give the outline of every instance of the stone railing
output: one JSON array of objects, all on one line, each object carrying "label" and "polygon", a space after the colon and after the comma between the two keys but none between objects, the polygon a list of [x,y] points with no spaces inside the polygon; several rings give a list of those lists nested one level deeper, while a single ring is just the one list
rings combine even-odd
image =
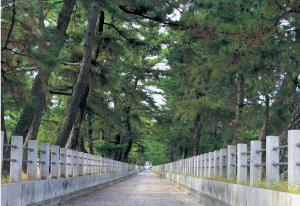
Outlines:
[{"label": "stone railing", "polygon": [[[29,140],[27,149],[23,147],[23,136],[12,136],[11,144],[1,144],[5,147],[11,147],[11,153],[10,158],[3,158],[2,154],[2,161],[10,161],[10,173],[9,175],[11,183],[21,182],[22,163],[27,163],[27,181],[32,181],[37,180],[37,175],[38,163],[39,167],[40,180],[46,180],[50,178],[52,179],[69,177],[98,174],[130,171],[136,169],[136,165],[129,164],[98,156],[64,148],[59,148],[59,146],[53,145],[50,150],[50,143],[42,143],[40,151],[38,148],[38,140]],[[23,150],[28,150],[28,156],[27,160],[22,160]],[[1,137],[3,137],[3,133],[1,133]],[[1,147],[1,154],[3,150]]]},{"label": "stone railing", "polygon": [[[116,161],[102,157],[59,147],[54,145],[50,148],[50,143],[42,143],[39,151],[37,140],[29,140],[27,149],[23,147],[23,136],[12,136],[11,144],[3,144],[3,139],[4,133],[1,131],[1,148],[0,146],[1,163],[0,168],[2,168],[2,161],[10,161],[9,183],[1,185],[0,189],[1,193],[1,205],[11,206],[26,205],[57,205],[77,196],[88,193],[105,186],[125,179],[139,172],[138,167],[139,166]],[[11,147],[10,158],[3,158],[3,147]],[[22,181],[22,164],[27,163],[26,176],[26,181]],[[23,160],[23,150],[28,151],[27,159]],[[39,179],[37,176],[39,173]]]},{"label": "stone railing", "polygon": [[[225,148],[204,154],[157,166],[153,167],[158,169],[167,172],[200,177],[210,177],[225,176],[229,179],[236,179],[237,183],[247,182],[248,176],[248,167],[250,167],[250,186],[253,186],[257,182],[262,180],[262,167],[265,167],[266,173],[266,186],[268,187],[273,184],[277,184],[279,181],[279,167],[283,165],[288,165],[288,182],[290,186],[300,186],[300,130],[290,130],[288,133],[288,145],[279,145],[279,136],[266,136],[266,148],[262,149],[262,141],[250,141],[250,151],[247,151],[247,144],[230,145],[226,148]],[[288,162],[279,162],[279,155],[280,149],[284,149],[288,148]],[[262,153],[265,152],[265,162],[262,162]]]}]

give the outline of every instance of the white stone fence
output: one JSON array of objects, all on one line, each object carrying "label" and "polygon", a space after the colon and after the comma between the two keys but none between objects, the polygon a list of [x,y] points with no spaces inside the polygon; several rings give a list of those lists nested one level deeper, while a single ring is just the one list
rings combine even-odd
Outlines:
[{"label": "white stone fence", "polygon": [[[266,171],[266,186],[268,187],[279,182],[279,167],[283,165],[288,165],[288,181],[289,185],[300,186],[300,130],[288,130],[288,145],[279,145],[279,136],[266,136],[266,148],[262,149],[262,141],[255,140],[250,142],[250,151],[247,151],[247,144],[230,145],[226,148],[222,148],[222,149],[181,160],[153,167],[159,169],[162,171],[200,177],[211,177],[224,176],[230,179],[236,178],[237,183],[247,182],[248,174],[248,167],[250,167],[250,186],[254,186],[254,184],[262,179],[262,167],[265,167]],[[279,151],[284,148],[288,148],[288,162],[279,162]],[[264,164],[262,161],[262,153],[266,152]]]},{"label": "white stone fence", "polygon": [[[26,181],[33,181],[37,180],[37,165],[39,164],[40,175],[38,179],[42,180],[55,179],[60,178],[82,176],[98,174],[113,173],[133,171],[137,169],[136,165],[129,164],[98,156],[60,147],[55,145],[52,146],[50,151],[50,143],[41,143],[41,150],[38,149],[38,140],[29,140],[27,149],[23,147],[23,136],[12,136],[11,144],[3,144],[4,133],[1,131],[1,169],[3,161],[10,161],[10,183],[14,183],[21,182],[22,167],[22,163],[27,163],[27,170],[26,174],[27,176]],[[3,146],[12,148],[10,158],[3,158]],[[23,150],[29,151],[27,160],[23,160]]]}]

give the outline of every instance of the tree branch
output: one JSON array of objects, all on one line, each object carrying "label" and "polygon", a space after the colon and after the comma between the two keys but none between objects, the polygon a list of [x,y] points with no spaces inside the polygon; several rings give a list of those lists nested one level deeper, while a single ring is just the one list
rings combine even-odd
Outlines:
[{"label": "tree branch", "polygon": [[126,13],[127,13],[140,16],[141,17],[151,20],[165,24],[173,26],[181,26],[177,23],[164,21],[165,20],[159,19],[161,18],[157,16],[155,17],[149,17],[141,13],[139,13],[132,11],[127,10],[124,6],[120,5],[119,8]]},{"label": "tree branch", "polygon": [[111,26],[124,38],[128,41],[129,41],[131,40],[127,38],[117,27],[112,24],[108,23],[106,23],[104,22],[105,25],[107,25]]},{"label": "tree branch", "polygon": [[15,2],[15,0],[13,0],[13,13],[11,26],[8,34],[6,42],[4,46],[1,50],[2,51],[4,51],[7,47],[10,36],[11,35],[14,24],[16,11]]}]

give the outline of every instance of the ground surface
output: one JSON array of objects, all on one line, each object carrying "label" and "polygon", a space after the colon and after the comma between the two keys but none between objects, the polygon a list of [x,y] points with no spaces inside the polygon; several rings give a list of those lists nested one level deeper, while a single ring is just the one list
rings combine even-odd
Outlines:
[{"label": "ground surface", "polygon": [[181,190],[163,179],[149,170],[145,170],[137,175],[122,182],[113,185],[103,189],[95,191],[89,194],[78,197],[64,204],[65,205],[88,206],[147,206],[183,206],[187,205],[200,206],[205,206],[206,204],[200,202],[197,199]]}]

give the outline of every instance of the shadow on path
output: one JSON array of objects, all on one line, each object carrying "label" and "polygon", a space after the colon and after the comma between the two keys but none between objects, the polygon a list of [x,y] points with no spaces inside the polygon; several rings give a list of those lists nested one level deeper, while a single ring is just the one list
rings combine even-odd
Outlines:
[{"label": "shadow on path", "polygon": [[179,189],[170,183],[164,180],[150,170],[143,170],[142,172],[135,176],[122,182],[113,185],[76,198],[64,204],[65,205],[92,206],[134,206],[176,206],[192,205],[193,206],[205,206],[206,204],[200,202],[194,197],[190,195]]}]

